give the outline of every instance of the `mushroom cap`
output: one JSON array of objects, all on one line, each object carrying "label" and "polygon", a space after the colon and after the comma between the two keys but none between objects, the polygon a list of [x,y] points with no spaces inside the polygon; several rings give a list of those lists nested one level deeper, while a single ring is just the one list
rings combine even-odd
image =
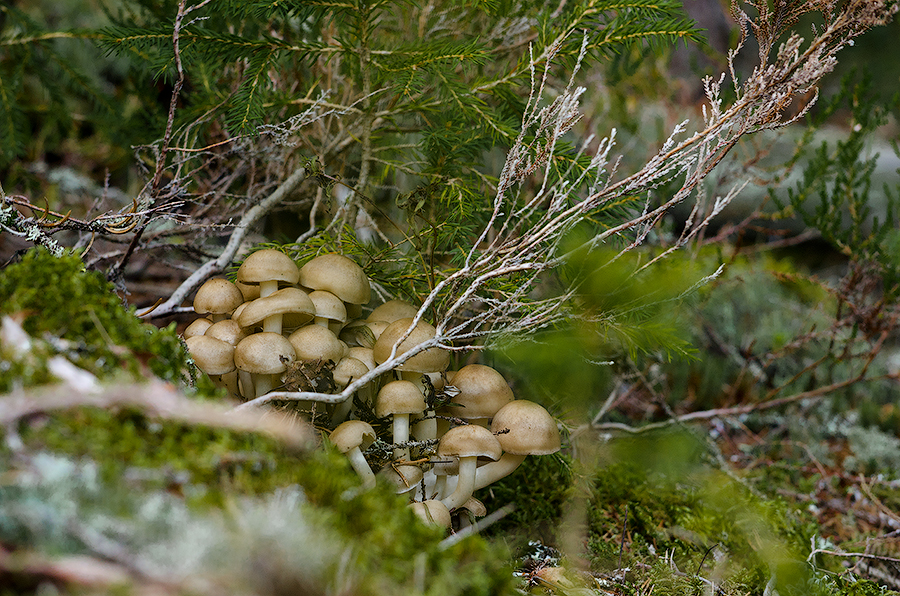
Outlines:
[{"label": "mushroom cap", "polygon": [[210,278],[197,291],[193,303],[194,311],[200,314],[223,314],[230,315],[244,300],[241,292],[235,284],[226,279],[220,278]]},{"label": "mushroom cap", "polygon": [[235,347],[247,334],[246,331],[242,329],[239,323],[233,319],[226,319],[213,324],[206,329],[204,335],[224,341]]},{"label": "mushroom cap", "polygon": [[[450,356],[449,351],[435,347],[420,352],[406,361],[397,368],[402,371],[431,372],[445,370],[449,364]],[[378,337],[373,350],[376,362],[380,364],[388,360],[394,344],[405,334],[412,322],[413,318],[403,318],[391,323]],[[421,320],[409,335],[398,347],[397,352],[398,356],[412,349],[418,345],[435,337],[436,329],[429,324]]]},{"label": "mushroom cap", "polygon": [[375,362],[372,349],[363,347],[350,347],[345,357],[352,357],[362,362],[367,366],[369,370],[373,370],[377,365]]},{"label": "mushroom cap", "polygon": [[378,393],[375,410],[375,414],[378,418],[396,414],[412,414],[421,413],[426,409],[425,397],[415,384],[409,381],[397,380],[385,384]]},{"label": "mushroom cap", "polygon": [[333,445],[342,453],[346,453],[354,448],[365,450],[376,440],[376,434],[372,426],[364,421],[356,420],[348,420],[337,426],[331,433],[329,438]]},{"label": "mushroom cap", "polygon": [[425,523],[429,525],[434,525],[445,528],[450,528],[452,522],[450,513],[447,507],[439,500],[427,500],[419,502],[414,502],[409,505],[417,517],[418,517]]},{"label": "mushroom cap", "polygon": [[371,348],[374,344],[376,339],[367,325],[366,321],[362,319],[355,319],[346,323],[342,328],[339,334],[339,338],[351,347],[361,346]]},{"label": "mushroom cap", "polygon": [[459,393],[452,398],[451,402],[463,406],[453,409],[454,415],[464,419],[471,419],[492,418],[498,410],[514,399],[514,394],[501,374],[491,367],[479,364],[470,364],[462,368],[453,376],[452,385],[458,389]]},{"label": "mushroom cap", "polygon": [[412,318],[418,313],[418,308],[407,302],[395,299],[384,303],[375,308],[367,318],[367,321],[383,321],[390,323],[402,318]]},{"label": "mushroom cap", "polygon": [[262,323],[265,318],[277,314],[283,315],[283,327],[297,327],[311,321],[315,315],[316,307],[304,291],[298,288],[288,287],[279,290],[268,296],[256,299],[246,304],[239,314],[238,321],[243,328],[249,328]]},{"label": "mushroom cap", "polygon": [[255,374],[276,374],[286,371],[286,364],[296,359],[294,349],[290,342],[281,334],[269,332],[262,332],[250,335],[241,340],[234,349],[234,358],[237,368]]},{"label": "mushroom cap", "polygon": [[370,371],[366,364],[355,358],[350,356],[344,356],[336,365],[333,371],[333,378],[336,384],[345,388],[352,380],[358,379]]},{"label": "mushroom cap", "polygon": [[413,464],[403,464],[405,465],[386,466],[379,471],[378,476],[388,481],[394,488],[397,493],[401,494],[409,491],[415,489],[417,484],[422,480],[424,474],[421,468]]},{"label": "mushroom cap", "polygon": [[504,451],[516,455],[544,455],[554,453],[560,450],[561,444],[559,431],[556,422],[546,409],[536,403],[526,400],[513,400],[498,411],[493,418],[490,430],[495,433]]},{"label": "mushroom cap", "polygon": [[183,333],[185,341],[191,337],[205,334],[206,330],[212,325],[212,320],[202,317],[194,320],[186,327]]},{"label": "mushroom cap", "polygon": [[244,284],[254,285],[267,281],[278,281],[290,284],[297,284],[299,277],[299,270],[295,262],[285,254],[275,249],[263,249],[248,255],[239,268],[237,274],[237,280]]},{"label": "mushroom cap", "polygon": [[472,496],[460,507],[467,510],[471,513],[476,517],[482,517],[487,514],[487,510],[485,505],[479,500]]},{"label": "mushroom cap", "polygon": [[222,340],[204,335],[197,335],[187,339],[186,343],[191,356],[198,368],[209,375],[221,375],[235,370],[234,351],[234,346]]},{"label": "mushroom cap", "polygon": [[344,347],[332,331],[325,327],[317,325],[307,325],[296,330],[287,338],[293,346],[298,360],[331,360],[337,363],[344,355]]},{"label": "mushroom cap", "polygon": [[330,321],[334,321],[338,322],[342,325],[347,322],[347,311],[344,302],[335,295],[328,291],[324,290],[313,290],[308,296],[315,308],[315,316],[324,318]]},{"label": "mushroom cap", "polygon": [[315,290],[326,290],[339,297],[342,301],[354,304],[365,304],[370,300],[371,290],[369,281],[361,267],[349,258],[338,254],[323,254],[313,258],[300,269],[300,285]]},{"label": "mushroom cap", "polygon": [[438,457],[445,458],[449,456],[470,457],[474,456],[481,457],[486,457],[493,460],[499,459],[502,454],[502,448],[497,438],[487,429],[478,425],[464,425],[452,428],[445,433],[438,444]]}]

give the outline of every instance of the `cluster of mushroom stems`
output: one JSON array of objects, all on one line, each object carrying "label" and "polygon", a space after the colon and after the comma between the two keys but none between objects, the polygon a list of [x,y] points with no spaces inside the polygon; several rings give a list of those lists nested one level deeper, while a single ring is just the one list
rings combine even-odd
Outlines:
[{"label": "cluster of mushroom stems", "polygon": [[[432,346],[413,355],[389,371],[376,377],[355,391],[357,407],[352,396],[328,406],[326,417],[332,445],[347,456],[364,489],[375,485],[379,476],[406,496],[415,513],[426,522],[450,528],[455,512],[462,525],[487,511],[472,493],[512,473],[528,455],[547,455],[561,449],[557,423],[543,407],[531,401],[515,399],[507,380],[495,369],[481,364],[470,364],[449,372],[450,352]],[[291,370],[305,364],[310,371],[325,363],[330,374],[307,379],[309,392],[337,393],[384,362],[418,348],[436,335],[434,327],[422,320],[413,325],[419,309],[404,301],[392,300],[368,310],[372,288],[362,268],[346,255],[321,253],[301,267],[279,250],[263,249],[250,254],[239,268],[235,283],[221,277],[208,280],[195,294],[194,309],[200,316],[185,329],[184,337],[196,365],[235,398],[245,400],[260,397],[291,383]],[[391,457],[376,474],[366,454],[379,438],[389,444]]]}]

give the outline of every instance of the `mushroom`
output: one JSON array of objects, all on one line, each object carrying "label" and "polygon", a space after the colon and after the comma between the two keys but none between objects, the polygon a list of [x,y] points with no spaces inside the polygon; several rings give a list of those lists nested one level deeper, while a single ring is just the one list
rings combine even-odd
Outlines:
[{"label": "mushroom", "polygon": [[235,347],[247,334],[241,327],[237,321],[233,319],[225,319],[209,326],[205,331],[204,335],[224,341]]},{"label": "mushroom", "polygon": [[372,488],[375,484],[376,478],[362,452],[370,446],[376,439],[376,434],[372,426],[364,421],[350,420],[339,424],[330,434],[330,440],[340,452],[346,454],[350,461],[352,467],[363,481],[362,488]]},{"label": "mushroom", "polygon": [[344,302],[339,298],[330,292],[322,290],[315,290],[309,293],[309,298],[315,306],[315,324],[329,328],[336,336],[347,321],[347,311]]},{"label": "mushroom", "polygon": [[313,290],[325,290],[335,295],[343,301],[348,303],[360,305],[369,303],[371,291],[369,281],[361,267],[349,258],[338,254],[323,254],[313,258],[300,269],[300,285]]},{"label": "mushroom", "polygon": [[440,500],[425,500],[425,501],[410,503],[410,507],[419,519],[429,525],[433,525],[445,528],[450,528],[451,524],[451,517],[448,508]]},{"label": "mushroom", "polygon": [[238,395],[236,379],[226,377],[235,370],[234,352],[235,350],[233,345],[220,339],[205,335],[197,335],[189,338],[185,341],[192,358],[199,369],[208,375],[216,386],[225,387],[229,394]]},{"label": "mushroom", "polygon": [[298,288],[288,287],[277,291],[248,303],[242,308],[238,318],[241,327],[250,329],[262,323],[263,331],[281,334],[284,327],[298,327],[312,320],[316,313],[316,307],[304,291]]},{"label": "mushroom", "polygon": [[421,468],[416,465],[410,464],[403,464],[394,466],[390,465],[386,466],[379,471],[377,476],[383,478],[394,487],[396,494],[404,494],[416,489],[418,484],[423,479],[423,472]]},{"label": "mushroom", "polygon": [[458,389],[459,393],[452,398],[451,404],[457,404],[456,408],[451,406],[453,415],[471,422],[475,422],[487,426],[488,420],[494,416],[496,412],[514,399],[513,393],[506,381],[501,374],[489,366],[478,364],[470,364],[460,369],[453,377],[452,385]]},{"label": "mushroom", "polygon": [[403,318],[414,318],[419,309],[412,305],[402,300],[391,300],[380,305],[374,309],[367,318],[367,321],[382,321],[390,323]]},{"label": "mushroom", "polygon": [[234,346],[224,341],[205,335],[198,335],[187,339],[186,343],[192,358],[199,369],[212,377],[227,373],[235,369],[234,354]]},{"label": "mushroom", "polygon": [[[366,364],[357,359],[350,356],[344,356],[337,364],[332,372],[332,375],[336,385],[342,390],[355,379],[358,379],[368,373],[369,369]],[[349,414],[352,406],[353,401],[353,397],[349,397],[336,405],[332,418],[332,424],[336,424],[345,420]],[[371,388],[369,384],[366,384],[357,391],[357,395],[365,402],[371,402]]]},{"label": "mushroom", "polygon": [[[420,414],[426,407],[424,397],[415,384],[409,381],[399,380],[386,383],[379,392],[376,401],[375,413],[377,417],[392,416],[393,441],[395,444],[404,443],[409,440],[409,414]],[[393,452],[394,458],[409,460],[409,447],[396,447]]]},{"label": "mushroom", "polygon": [[263,249],[250,254],[239,267],[237,274],[237,280],[246,285],[259,285],[260,297],[266,297],[276,292],[280,281],[290,285],[297,284],[299,277],[299,270],[293,260],[285,254],[277,250],[271,249]]},{"label": "mushroom", "polygon": [[208,314],[213,323],[222,320],[232,313],[243,301],[243,296],[237,286],[226,279],[220,278],[210,278],[197,291],[193,303],[194,310],[197,314],[204,315]]},{"label": "mushroom", "polygon": [[497,438],[486,428],[476,425],[465,425],[452,428],[446,432],[441,439],[437,449],[438,455],[442,459],[457,456],[459,460],[459,468],[458,481],[455,489],[452,494],[441,499],[448,509],[452,510],[464,504],[474,491],[477,462],[478,457],[485,457],[492,460],[499,460],[502,450]]},{"label": "mushroom", "polygon": [[234,358],[237,368],[252,375],[252,384],[255,389],[251,392],[244,378],[244,392],[247,397],[258,397],[267,393],[272,389],[274,376],[284,372],[287,364],[296,359],[294,349],[290,342],[281,334],[269,332],[262,332],[247,336],[239,342],[235,348]]},{"label": "mushroom", "polygon": [[[396,368],[401,371],[424,372],[432,372],[445,370],[449,364],[450,358],[449,351],[436,347],[432,347],[418,353],[407,360]],[[393,322],[380,334],[373,348],[375,361],[380,364],[388,360],[394,347],[407,332],[412,323],[413,318],[403,318]],[[396,355],[398,356],[435,337],[436,329],[425,321],[420,321],[406,338],[397,346]]]},{"label": "mushroom", "polygon": [[538,404],[527,400],[515,400],[510,402],[496,413],[491,424],[491,430],[496,436],[504,452],[499,460],[485,465],[478,469],[475,482],[475,489],[482,488],[508,475],[520,465],[527,455],[545,455],[554,453],[560,450],[560,435],[556,422],[544,408]]},{"label": "mushroom", "polygon": [[336,363],[344,356],[344,347],[335,335],[328,328],[317,325],[308,325],[298,329],[291,334],[288,339],[294,347],[298,360],[330,360]]},{"label": "mushroom", "polygon": [[205,334],[206,330],[214,323],[210,319],[203,317],[194,320],[186,327],[183,333],[185,341],[191,337]]}]

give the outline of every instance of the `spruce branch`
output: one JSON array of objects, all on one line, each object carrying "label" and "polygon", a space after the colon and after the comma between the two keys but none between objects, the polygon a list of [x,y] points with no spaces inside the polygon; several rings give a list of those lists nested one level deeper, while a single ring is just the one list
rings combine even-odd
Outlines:
[{"label": "spruce branch", "polygon": [[[613,240],[625,240],[619,256],[639,245],[663,214],[688,198],[743,137],[760,131],[780,128],[796,121],[799,115],[786,115],[787,107],[800,100],[835,64],[835,54],[858,34],[891,18],[897,5],[879,0],[856,0],[831,13],[833,19],[814,35],[807,46],[795,33],[774,52],[772,61],[760,63],[746,81],[733,80],[738,96],[727,105],[719,93],[726,76],[705,79],[708,105],[701,126],[686,138],[688,122],[679,123],[657,153],[641,169],[617,179],[618,162],[610,157],[616,135],[613,129],[582,171],[570,170],[571,178],[553,177],[552,164],[561,138],[580,117],[579,100],[585,90],[573,82],[547,102],[550,63],[561,45],[528,60],[532,83],[519,133],[501,172],[488,221],[465,253],[461,266],[435,282],[398,346],[424,316],[436,309],[436,336],[404,354],[396,354],[396,345],[387,361],[350,384],[338,395],[282,392],[243,404],[247,408],[272,399],[302,399],[335,403],[347,399],[361,386],[427,348],[438,347],[455,351],[478,349],[505,339],[521,337],[573,316],[566,304],[579,288],[570,286],[553,299],[530,302],[527,295],[544,273],[567,262],[578,251],[592,251]],[[664,203],[593,234],[574,248],[561,249],[564,237],[588,217],[630,196],[641,195],[680,177],[681,185]],[[740,180],[723,196],[715,198],[711,212],[694,220],[673,251],[698,234],[738,193],[746,183]],[[539,173],[543,183],[529,196],[523,183]],[[784,19],[775,23],[755,22],[757,26],[770,28],[772,43],[784,32],[776,28]],[[512,279],[510,291],[497,293],[495,284]],[[584,186],[589,190],[575,199],[571,190]],[[578,55],[582,60],[589,43],[584,40]],[[742,44],[730,56],[730,71],[734,77],[733,60]],[[802,115],[809,107],[808,103],[796,112]]]}]

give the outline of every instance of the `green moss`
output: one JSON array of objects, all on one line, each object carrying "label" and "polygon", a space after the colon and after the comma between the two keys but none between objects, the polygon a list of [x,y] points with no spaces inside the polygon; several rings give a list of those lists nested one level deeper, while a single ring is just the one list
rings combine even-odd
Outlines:
[{"label": "green moss", "polygon": [[[77,515],[88,525],[96,514],[99,524],[117,518],[116,527],[128,527],[129,540],[137,553],[144,546],[171,539],[178,523],[190,524],[224,515],[237,518],[225,525],[241,528],[240,546],[264,558],[277,582],[307,581],[307,569],[317,557],[322,558],[330,594],[340,592],[332,583],[346,581],[357,595],[414,593],[471,595],[512,594],[514,584],[508,552],[476,535],[444,550],[440,546],[444,531],[420,523],[406,504],[385,485],[369,491],[360,490],[360,480],[340,453],[320,450],[300,454],[286,451],[276,441],[253,434],[204,428],[151,419],[134,411],[79,408],[20,424],[19,431],[28,454],[48,454],[90,470],[90,480],[62,482],[66,493],[55,497],[22,485],[0,487],[0,541],[62,554],[82,551],[77,539],[70,534],[64,521],[54,522],[55,516]],[[241,518],[249,509],[295,490],[301,491],[305,518],[266,519],[266,524],[280,524],[278,532],[300,531],[313,519],[318,540],[295,547],[305,550],[288,553],[282,539],[271,542],[255,524]],[[167,515],[157,523],[149,524],[143,502],[154,502],[163,494],[182,513]],[[16,458],[0,450],[0,465],[14,470]],[[221,557],[246,560],[241,551],[222,553]],[[215,543],[232,544],[228,536],[207,537]]]},{"label": "green moss", "polygon": [[[137,380],[152,375],[174,382],[181,381],[188,362],[187,352],[174,330],[174,324],[164,329],[143,323],[136,317],[132,308],[126,308],[110,284],[97,272],[86,271],[83,262],[72,254],[56,258],[43,248],[28,251],[20,261],[0,271],[0,313],[20,317],[24,329],[34,338],[60,338],[66,342],[53,342],[54,348],[78,366],[103,378],[123,374]],[[32,364],[15,364],[0,370],[0,391],[8,391],[16,385],[42,383],[47,381],[46,365],[37,357]],[[12,360],[8,354],[1,354],[3,361]],[[33,372],[22,370],[22,366],[32,366]]]},{"label": "green moss", "polygon": [[[699,468],[688,474],[660,475],[649,466],[621,460],[600,470],[595,474],[588,512],[589,538],[589,558],[594,569],[605,570],[623,566],[652,566],[663,552],[678,568],[702,575],[712,572],[713,566],[731,582],[739,584],[753,593],[761,593],[773,570],[783,592],[807,582],[809,572],[801,553],[808,543],[812,528],[804,524],[785,504],[773,499],[762,499],[724,475],[713,470]],[[693,593],[681,588],[671,593]]]}]

